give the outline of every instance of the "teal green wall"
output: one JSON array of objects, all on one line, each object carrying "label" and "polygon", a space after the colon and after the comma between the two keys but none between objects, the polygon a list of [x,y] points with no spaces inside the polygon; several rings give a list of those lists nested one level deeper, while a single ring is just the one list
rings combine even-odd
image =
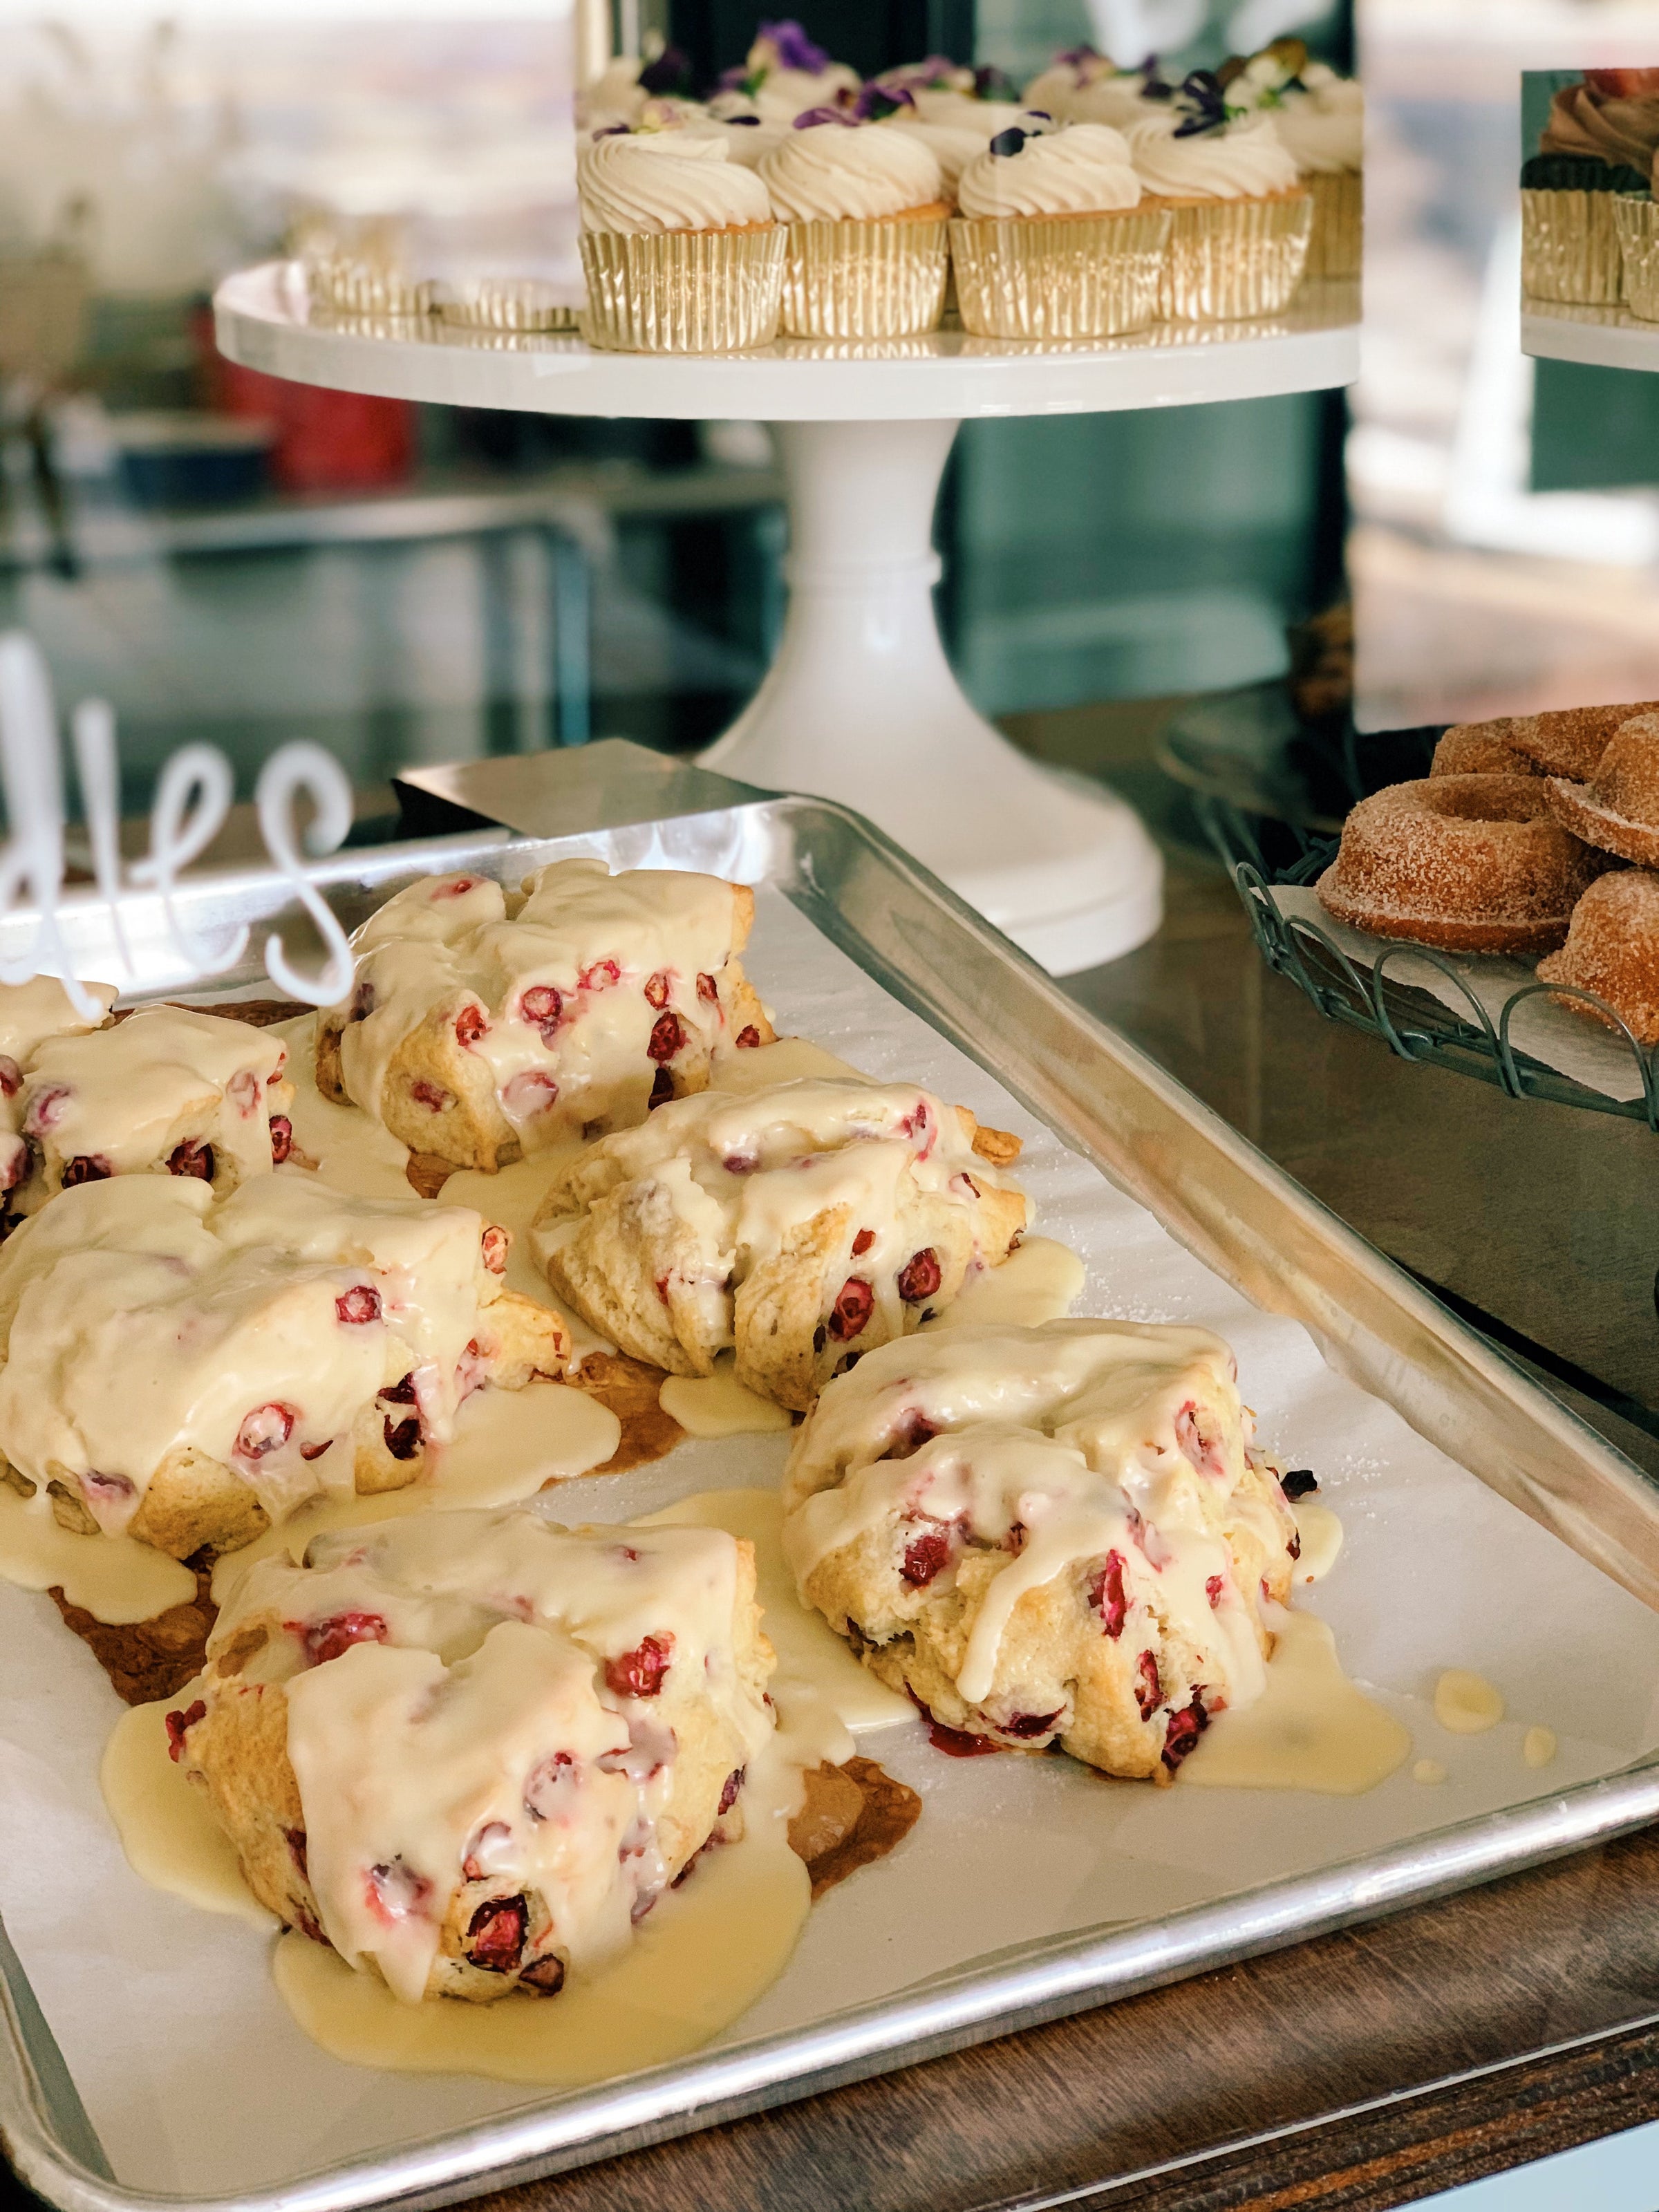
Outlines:
[{"label": "teal green wall", "polygon": [[1154,411],[981,422],[965,426],[958,458],[955,621],[959,673],[975,701],[988,713],[1255,682],[1285,669],[1284,623],[1302,615],[1310,520],[1316,495],[1316,400],[1299,396]]}]

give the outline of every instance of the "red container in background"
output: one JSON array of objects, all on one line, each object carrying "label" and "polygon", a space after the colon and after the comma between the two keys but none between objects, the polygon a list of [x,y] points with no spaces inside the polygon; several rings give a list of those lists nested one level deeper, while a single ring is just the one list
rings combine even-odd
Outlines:
[{"label": "red container in background", "polygon": [[284,491],[314,492],[387,489],[406,482],[413,469],[416,444],[413,404],[400,399],[329,390],[271,377],[225,360],[214,347],[210,312],[203,313],[198,324],[198,343],[207,403],[216,412],[269,421],[277,427],[269,466],[273,482]]}]

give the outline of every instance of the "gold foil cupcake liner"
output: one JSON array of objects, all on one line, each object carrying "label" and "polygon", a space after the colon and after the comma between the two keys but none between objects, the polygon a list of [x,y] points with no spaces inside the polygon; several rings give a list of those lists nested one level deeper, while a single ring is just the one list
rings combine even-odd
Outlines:
[{"label": "gold foil cupcake liner", "polygon": [[963,329],[972,335],[1025,340],[1111,337],[1141,329],[1155,319],[1171,224],[1170,211],[1162,207],[1082,216],[954,219],[951,224],[951,247]]},{"label": "gold foil cupcake liner", "polygon": [[1523,188],[1521,193],[1522,213],[1522,290],[1533,297],[1579,304],[1606,305],[1618,302],[1623,295],[1620,234],[1615,212],[1621,198],[1615,193]]},{"label": "gold foil cupcake liner", "polygon": [[784,266],[781,327],[791,337],[865,338],[901,337],[935,330],[943,311],[948,264],[946,218],[935,216],[794,222],[789,225]]},{"label": "gold foil cupcake liner", "polygon": [[338,313],[392,318],[426,316],[433,311],[434,287],[428,281],[412,279],[394,264],[349,252],[308,254],[303,262],[309,299],[314,305]]},{"label": "gold foil cupcake liner", "polygon": [[615,349],[644,352],[720,354],[768,344],[777,335],[785,252],[784,226],[774,224],[764,228],[653,234],[582,231],[580,244],[587,289],[587,307],[581,325],[592,343]]},{"label": "gold foil cupcake liner", "polygon": [[1624,300],[1632,313],[1644,320],[1659,321],[1659,204],[1632,196],[1612,195],[1617,238],[1620,251]]},{"label": "gold foil cupcake liner", "polygon": [[492,277],[474,280],[460,286],[441,286],[436,299],[436,311],[444,321],[474,329],[525,333],[577,331],[580,309],[556,288],[543,279]]},{"label": "gold foil cupcake liner", "polygon": [[1160,290],[1160,314],[1166,320],[1229,321],[1277,313],[1287,304],[1304,271],[1313,216],[1312,196],[1304,191],[1252,198],[1163,202],[1173,218]]},{"label": "gold foil cupcake liner", "polygon": [[1314,213],[1304,275],[1307,278],[1352,278],[1360,275],[1363,252],[1363,174],[1358,171],[1310,173],[1302,180],[1311,192]]}]

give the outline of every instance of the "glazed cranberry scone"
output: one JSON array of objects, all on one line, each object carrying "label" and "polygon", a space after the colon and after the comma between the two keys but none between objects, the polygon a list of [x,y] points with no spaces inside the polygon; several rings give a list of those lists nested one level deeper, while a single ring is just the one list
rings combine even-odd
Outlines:
[{"label": "glazed cranberry scone", "polygon": [[1109,1775],[1168,1780],[1217,1711],[1259,1696],[1272,1641],[1265,1606],[1287,1602],[1298,1538],[1274,1461],[1256,1448],[1227,1345],[1203,1328],[1063,1319],[1035,1328],[966,1326],[885,1346],[828,1387],[796,1437],[785,1480],[784,1546],[805,1602],[820,1611],[875,1674],[945,1727],[1011,1748],[1061,1748]]},{"label": "glazed cranberry scone", "polygon": [[1027,1200],[1005,1172],[1019,1144],[915,1085],[804,1079],[737,1096],[713,1091],[661,1107],[644,1126],[600,1139],[555,1178],[532,1227],[532,1249],[558,1293],[623,1350],[678,1376],[708,1376],[720,1352],[734,1348],[737,1377],[750,1389],[801,1412],[838,1368],[948,1308],[970,1275],[1004,1260],[1026,1224]]},{"label": "glazed cranberry scone", "polygon": [[9,1195],[24,1181],[30,1169],[30,1148],[23,1133],[25,1074],[40,1048],[52,1038],[82,1035],[100,1026],[117,997],[116,987],[100,984],[82,986],[101,1009],[96,1020],[85,1018],[77,1011],[61,981],[54,976],[39,975],[15,985],[0,985],[0,1200],[9,1212],[16,1203]]},{"label": "glazed cranberry scone", "polygon": [[273,1556],[250,1567],[215,1627],[200,1697],[168,1717],[169,1743],[236,1848],[249,1887],[279,1918],[382,1978],[405,2003],[439,1995],[487,2002],[516,1989],[547,1996],[623,1949],[637,1923],[705,1844],[742,1834],[744,1772],[774,1733],[766,1686],[775,1662],[756,1602],[753,1547],[720,1531],[675,1527],[564,1528],[513,1509],[429,1514],[313,1539],[302,1566]]},{"label": "glazed cranberry scone", "polygon": [[715,1049],[771,1042],[774,1032],[738,959],[753,920],[752,890],[710,876],[659,869],[610,873],[600,860],[556,861],[528,878],[517,895],[489,878],[465,874],[422,879],[399,893],[356,933],[356,979],[351,999],[322,1015],[317,1037],[317,1081],[325,1097],[360,1105],[412,1149],[489,1172],[536,1149],[642,1121],[652,1105],[706,1088]]},{"label": "glazed cranberry scone", "polygon": [[31,1154],[27,1177],[12,1202],[16,1210],[30,1213],[68,1188],[132,1173],[199,1178],[225,1194],[289,1158],[294,1087],[285,1078],[287,1046],[270,1030],[194,1009],[162,1005],[139,1009],[112,1027],[46,1039],[36,1048],[21,1082],[21,1128]]},{"label": "glazed cranberry scone", "polygon": [[71,1530],[131,1535],[175,1557],[239,1548],[316,1494],[404,1488],[435,1466],[465,1397],[487,1382],[511,1389],[567,1369],[569,1336],[556,1313],[503,1288],[507,1236],[466,1207],[343,1197],[296,1168],[280,1168],[221,1200],[200,1180],[132,1176],[72,1188],[22,1224],[0,1249],[0,1472]]}]

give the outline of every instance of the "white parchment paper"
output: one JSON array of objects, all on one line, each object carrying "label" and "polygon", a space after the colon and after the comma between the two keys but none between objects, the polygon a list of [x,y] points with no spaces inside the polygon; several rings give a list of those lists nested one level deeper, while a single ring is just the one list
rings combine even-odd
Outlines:
[{"label": "white parchment paper", "polygon": [[[1230,1338],[1264,1439],[1295,1466],[1312,1468],[1347,1528],[1345,1553],[1328,1580],[1298,1597],[1332,1621],[1346,1667],[1412,1729],[1415,1753],[1449,1769],[1437,1788],[1400,1773],[1360,1799],[1109,1783],[1061,1759],[945,1759],[912,1723],[867,1737],[863,1747],[924,1795],[923,1818],[897,1853],[830,1893],[814,1911],[790,1970],[726,2039],[802,2025],[1024,1940],[1167,1912],[1615,1771],[1655,1743],[1659,1620],[1413,1433],[1391,1410],[1328,1370],[1300,1325],[1257,1312],[1173,1241],[1151,1217],[1031,1121],[993,1080],[868,981],[777,895],[767,893],[746,964],[783,1029],[805,1033],[878,1078],[917,1077],[1027,1140],[1022,1171],[1043,1231],[1073,1243],[1089,1267],[1079,1312],[1204,1323]],[[151,1890],[126,1868],[95,1782],[100,1752],[120,1706],[90,1655],[61,1625],[47,1599],[0,1587],[0,1911],[118,2179],[136,2188],[193,2195],[265,2187],[336,2160],[539,2100],[520,2088],[467,2078],[374,2073],[334,2061],[301,2036],[274,1992],[261,1934]],[[556,1494],[558,1517],[616,1520],[700,1489],[775,1482],[788,1439],[773,1436],[685,1444],[666,1460],[619,1477],[579,1480]],[[1448,1665],[1475,1668],[1502,1688],[1508,1717],[1487,1735],[1455,1738],[1432,1720],[1435,1677]],[[1520,1739],[1533,1723],[1556,1731],[1559,1754],[1542,1772],[1523,1765]]]},{"label": "white parchment paper", "polygon": [[[1620,1035],[1538,991],[1518,1007],[1510,1020],[1510,1038],[1512,1047],[1610,1098],[1623,1102],[1641,1098],[1644,1086],[1629,1044]],[[1327,912],[1312,887],[1274,885],[1270,894],[1284,916],[1316,925],[1357,965],[1368,969],[1388,954],[1388,979],[1427,991],[1463,1021],[1477,1025],[1466,995],[1434,963],[1407,944],[1352,929]],[[1486,1014],[1496,1034],[1504,1004],[1518,991],[1536,983],[1535,963],[1516,957],[1440,951],[1435,956],[1452,969]]]}]

